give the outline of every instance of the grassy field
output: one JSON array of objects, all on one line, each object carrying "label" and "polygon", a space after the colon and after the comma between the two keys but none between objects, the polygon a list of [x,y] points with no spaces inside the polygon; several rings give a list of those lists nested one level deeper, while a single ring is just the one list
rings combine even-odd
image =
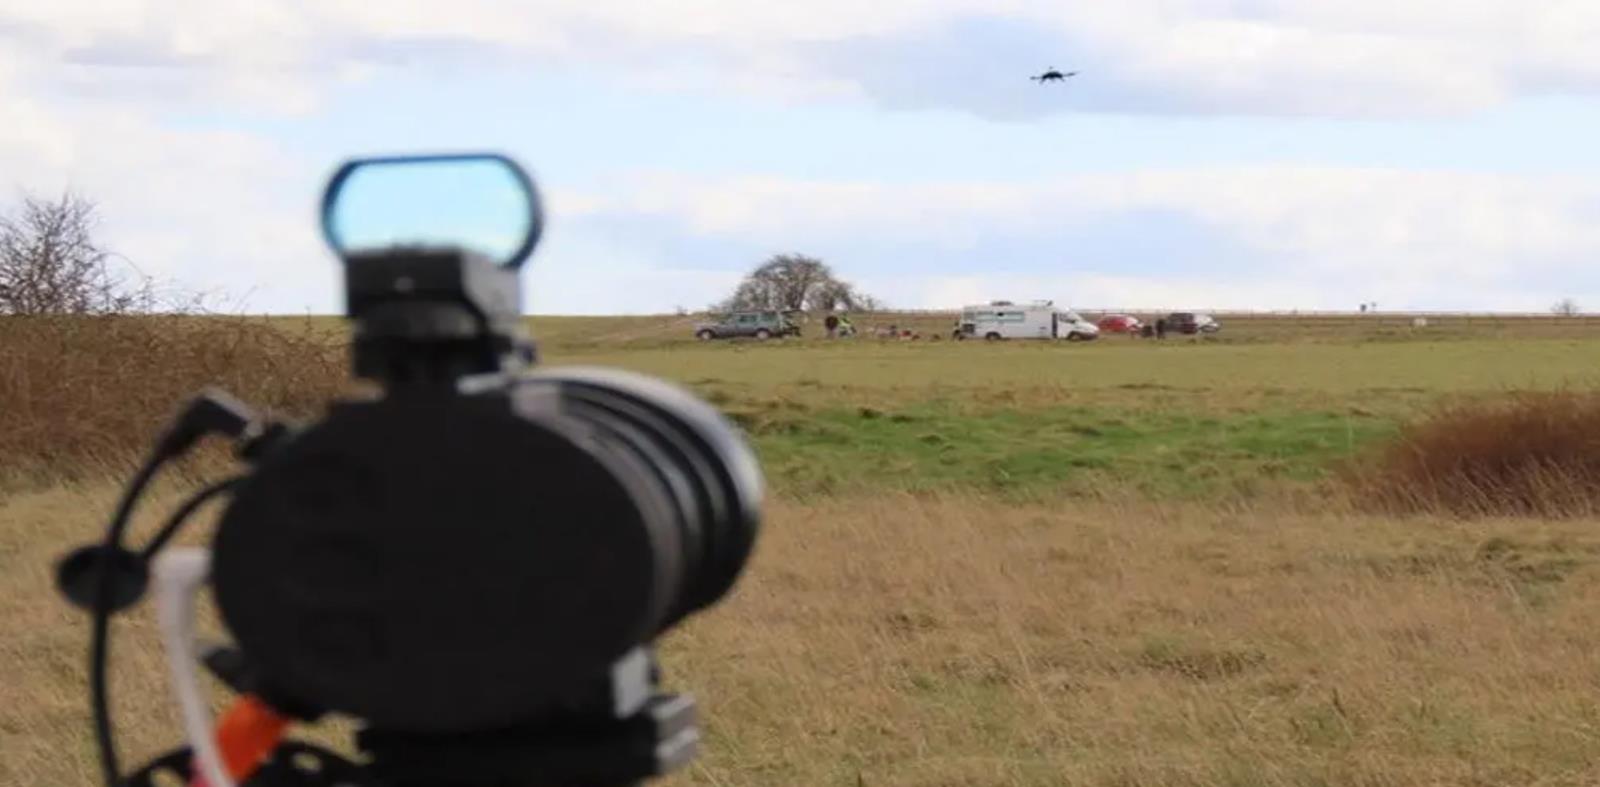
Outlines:
[{"label": "grassy field", "polygon": [[[1412,340],[1470,338],[1586,338],[1600,331],[1600,316],[1589,315],[1569,317],[1535,316],[1372,314],[1329,314],[1307,315],[1259,313],[1235,314],[1215,313],[1225,328],[1213,341],[1228,343],[1303,341]],[[619,317],[535,316],[529,321],[540,335],[559,343],[616,346],[620,344],[667,344],[689,341],[694,323],[705,316],[685,315]],[[863,335],[892,326],[917,332],[925,338],[948,336],[958,312],[931,311],[858,314],[852,319]],[[822,333],[815,320],[807,320],[803,326],[805,335],[814,337]],[[1414,324],[1419,315],[1428,323],[1421,328]],[[1138,314],[1143,320],[1154,320],[1155,314]],[[1093,312],[1083,312],[1091,321],[1099,316]]]},{"label": "grassy field", "polygon": [[[671,635],[664,650],[673,684],[701,698],[709,736],[703,757],[675,785],[1098,785],[1591,784],[1600,781],[1600,524],[1589,519],[1398,517],[1370,513],[1339,482],[1343,469],[1369,461],[1406,423],[1449,401],[1500,397],[1512,391],[1593,388],[1600,326],[1552,321],[1438,324],[1418,333],[1398,324],[1232,319],[1220,340],[1147,342],[1116,338],[1088,344],[803,341],[695,344],[682,318],[533,318],[547,362],[617,365],[679,380],[721,406],[750,431],[768,471],[775,499],[757,559],[733,599]],[[30,481],[0,487],[0,786],[89,784],[93,773],[82,669],[86,625],[48,590],[50,559],[94,531],[116,491],[100,469],[64,482],[0,471]],[[125,627],[115,677],[129,760],[176,742],[175,720],[147,613]],[[138,425],[95,421],[89,407],[45,427],[105,435]],[[114,395],[120,382],[66,360],[74,385]],[[112,448],[96,447],[101,467],[126,465]],[[13,374],[0,393],[26,390]],[[243,370],[228,383],[250,389]]]},{"label": "grassy field", "polygon": [[563,346],[558,339],[545,353],[549,362],[621,366],[682,381],[724,408],[751,432],[779,489],[795,495],[893,489],[908,490],[965,488],[1017,497],[1131,491],[1144,497],[1226,499],[1315,482],[1391,435],[1399,424],[1446,400],[1500,395],[1512,390],[1586,389],[1596,377],[1594,338],[1466,338],[1448,340],[1223,342],[1178,340],[1161,343],[1117,338],[1087,344],[878,342],[684,343],[667,348]]}]

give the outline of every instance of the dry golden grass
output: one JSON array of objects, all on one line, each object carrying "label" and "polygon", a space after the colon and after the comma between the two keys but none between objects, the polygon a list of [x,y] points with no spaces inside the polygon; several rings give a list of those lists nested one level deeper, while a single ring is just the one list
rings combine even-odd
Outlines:
[{"label": "dry golden grass", "polygon": [[[1600,534],[1592,521],[1384,519],[1343,512],[1285,514],[1239,507],[1101,503],[1073,510],[1001,505],[970,497],[874,496],[805,504],[778,502],[751,570],[732,599],[671,636],[664,649],[671,682],[701,698],[708,730],[707,751],[677,785],[1052,785],[1589,784],[1600,780],[1600,570]],[[94,775],[83,680],[85,622],[49,591],[49,563],[61,549],[86,537],[112,500],[113,486],[98,484],[27,492],[0,502],[0,609],[0,786],[90,784]],[[138,760],[176,742],[177,730],[149,619],[141,617],[120,629],[115,685],[126,759]]]},{"label": "dry golden grass", "polygon": [[[5,671],[0,680],[0,787],[31,787],[99,784],[99,767],[90,727],[87,674],[88,616],[69,606],[53,591],[54,562],[70,548],[100,538],[121,481],[87,479],[32,491],[0,494],[0,663]],[[110,676],[119,752],[124,773],[182,742],[178,710],[172,697],[152,606],[148,602],[113,623]],[[190,490],[188,482],[160,483],[135,517],[129,540],[142,545],[166,514]],[[205,522],[220,505],[204,511],[179,542],[201,544],[210,534]],[[208,610],[201,628],[210,639],[222,639],[217,617]],[[219,704],[228,696],[218,691]]]},{"label": "dry golden grass", "polygon": [[0,317],[0,443],[0,485],[23,475],[48,478],[75,475],[120,462],[149,445],[157,429],[205,385],[221,386],[257,406],[281,413],[308,414],[348,384],[343,343],[314,330],[284,330],[285,325],[244,317],[194,316]]},{"label": "dry golden grass", "polygon": [[898,498],[781,507],[754,569],[732,603],[691,624],[668,648],[671,673],[707,703],[710,752],[683,783],[715,785],[1406,784],[1581,784],[1600,780],[1600,703],[1594,671],[1600,624],[1600,542],[1591,523],[1394,521],[1339,514],[1288,516],[1196,507],[1102,506],[1076,511],[998,507],[981,500]]},{"label": "dry golden grass", "polygon": [[1354,472],[1351,479],[1358,496],[1383,509],[1405,512],[1436,511],[1462,516],[1525,515],[1551,517],[1592,516],[1600,512],[1600,394],[1588,391],[1524,392],[1509,396],[1453,402],[1402,429],[1397,439],[1383,449],[1377,461]]}]

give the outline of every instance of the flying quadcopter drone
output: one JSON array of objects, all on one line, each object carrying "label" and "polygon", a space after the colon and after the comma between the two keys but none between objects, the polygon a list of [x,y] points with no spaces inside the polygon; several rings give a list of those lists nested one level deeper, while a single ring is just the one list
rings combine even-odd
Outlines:
[{"label": "flying quadcopter drone", "polygon": [[1078,75],[1078,71],[1062,72],[1052,67],[1043,73],[1030,77],[1031,80],[1036,81],[1042,84],[1046,82],[1057,81],[1064,81],[1068,78]]}]

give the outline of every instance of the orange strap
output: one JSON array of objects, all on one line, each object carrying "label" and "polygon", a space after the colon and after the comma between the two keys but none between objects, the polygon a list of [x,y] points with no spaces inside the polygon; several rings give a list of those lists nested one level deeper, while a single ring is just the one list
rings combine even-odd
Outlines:
[{"label": "orange strap", "polygon": [[[218,723],[216,735],[224,768],[235,782],[243,782],[268,758],[281,740],[290,722],[289,718],[280,714],[254,695],[241,695],[223,715]],[[203,776],[197,772],[191,782],[194,787],[205,787]]]}]

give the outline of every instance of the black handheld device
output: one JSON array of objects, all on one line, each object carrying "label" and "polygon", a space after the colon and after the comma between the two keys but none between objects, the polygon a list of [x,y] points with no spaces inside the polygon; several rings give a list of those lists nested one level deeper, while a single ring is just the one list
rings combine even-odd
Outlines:
[{"label": "black handheld device", "polygon": [[[106,784],[152,785],[159,774],[251,785],[630,785],[687,763],[698,741],[693,700],[663,691],[651,644],[664,630],[721,599],[734,585],[751,552],[761,519],[762,471],[741,433],[710,405],[666,381],[613,369],[538,367],[535,347],[522,330],[519,272],[542,234],[543,213],[533,181],[514,161],[494,154],[362,159],[346,163],[332,176],[322,203],[323,233],[344,264],[354,375],[373,384],[374,394],[332,402],[319,419],[300,426],[269,422],[224,394],[207,391],[186,407],[131,482],[102,542],[76,550],[57,566],[60,590],[94,615],[90,692]],[[231,495],[202,564],[232,643],[169,655],[181,677],[183,658],[195,657],[238,690],[285,717],[309,721],[331,712],[358,720],[358,759],[287,739],[254,759],[215,749],[191,697],[181,696],[192,743],[124,777],[116,760],[105,681],[109,616],[138,602],[148,585],[172,585],[160,558],[171,535],[202,500]],[[246,471],[201,490],[143,550],[121,544],[130,511],[159,467],[207,435],[231,437]],[[164,630],[180,631],[181,591],[169,589],[162,607]]]}]

